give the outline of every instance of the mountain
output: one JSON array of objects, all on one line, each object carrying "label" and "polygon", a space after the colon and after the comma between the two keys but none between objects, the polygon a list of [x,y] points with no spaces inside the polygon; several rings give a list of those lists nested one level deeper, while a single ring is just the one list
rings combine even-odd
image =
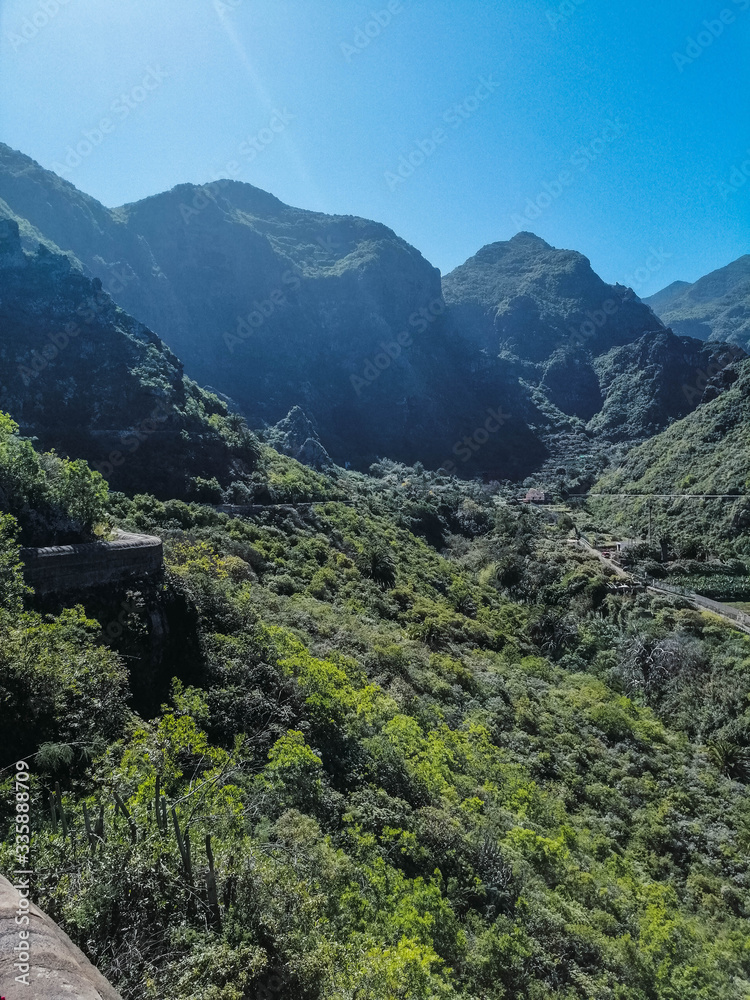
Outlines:
[{"label": "mountain", "polygon": [[[719,395],[710,399],[712,386],[707,387],[708,401],[661,433],[630,451],[620,467],[604,476],[594,489],[598,492],[620,494],[722,494],[724,499],[685,500],[661,498],[652,501],[652,515],[659,530],[668,535],[706,539],[745,555],[749,553],[750,506],[746,498],[750,483],[750,456],[747,445],[750,438],[750,359],[730,364],[719,376],[725,385]],[[643,497],[631,501],[599,501],[610,521],[628,530],[643,524],[648,500]]]},{"label": "mountain", "polygon": [[[187,184],[117,209],[109,209],[22,154],[0,144],[0,215],[17,224],[24,247],[64,254],[104,288],[122,308],[156,332],[182,360],[189,375],[232,399],[252,427],[273,428],[298,406],[313,423],[321,450],[314,446],[309,461],[364,469],[381,457],[497,479],[519,479],[568,461],[567,457],[609,448],[610,441],[639,440],[687,412],[681,391],[686,352],[698,358],[702,349],[669,338],[659,343],[659,373],[643,382],[638,352],[598,364],[596,358],[665,331],[662,322],[627,287],[606,284],[579,252],[556,249],[529,232],[488,246],[444,278],[419,252],[383,225],[351,216],[331,216],[289,207],[270,194],[234,180],[199,187]],[[637,406],[624,425],[612,416],[624,402]],[[638,393],[628,395],[627,380],[638,382]],[[559,436],[572,434],[576,441],[562,446]]]},{"label": "mountain", "polygon": [[159,495],[185,497],[197,486],[192,480],[216,478],[222,486],[251,477],[259,453],[259,443],[237,419],[228,419],[226,405],[185,377],[181,363],[155,334],[115,305],[98,280],[87,278],[71,260],[40,245],[34,255],[23,251],[17,222],[0,219],[0,400],[25,434],[37,437],[43,447],[86,459],[118,489],[136,491],[148,488]]},{"label": "mountain", "polygon": [[746,349],[750,343],[750,255],[745,255],[728,265],[712,272],[694,283],[676,282],[645,300],[663,320],[678,333],[708,341],[721,341],[739,345]]},{"label": "mountain", "polygon": [[556,249],[531,233],[520,233],[509,241],[489,245],[442,280],[449,318],[457,334],[486,358],[497,357],[525,384],[545,415],[539,431],[556,465],[580,464],[581,452],[605,448],[610,443],[639,441],[667,427],[669,423],[691,411],[702,399],[705,380],[745,353],[722,345],[707,345],[688,337],[676,337],[628,287],[606,284],[593,270],[587,258],[574,251]]},{"label": "mountain", "polygon": [[[458,439],[487,422],[487,410],[497,404],[495,386],[485,397],[469,382],[466,360],[458,355],[446,332],[439,272],[416,251],[383,225],[352,217],[334,217],[290,208],[265,192],[238,182],[219,182],[208,189],[186,185],[127,207],[111,211],[21,154],[0,145],[0,197],[35,239],[41,231],[58,248],[72,254],[108,289],[119,304],[157,331],[183,360],[192,376],[232,396],[253,426],[274,425],[297,404],[314,417],[323,444],[337,463],[365,467],[381,454],[438,465],[450,455]],[[485,450],[483,462],[506,468],[508,475],[522,471],[528,455],[543,451],[524,424],[518,424],[518,449],[493,439]]]},{"label": "mountain", "polygon": [[650,297],[646,297],[644,300],[657,315],[675,299],[681,291],[690,287],[691,283],[680,280],[676,280]]},{"label": "mountain", "polygon": [[669,425],[672,420],[682,418],[695,409],[697,404],[715,396],[722,390],[724,382],[716,377],[726,370],[728,376],[732,364],[746,356],[737,346],[707,344],[689,337],[675,335],[670,329],[651,335],[645,335],[636,342],[615,348],[595,359],[593,363],[604,400],[602,410],[587,424],[590,430],[613,441],[632,441],[650,437]]},{"label": "mountain", "polygon": [[586,347],[593,354],[630,342],[645,332],[663,329],[663,324],[626,286],[606,284],[593,270],[588,259],[576,251],[555,249],[532,233],[521,232],[508,241],[489,244],[443,279],[443,292],[457,326],[483,350],[502,351],[537,363],[545,361],[562,349]]}]

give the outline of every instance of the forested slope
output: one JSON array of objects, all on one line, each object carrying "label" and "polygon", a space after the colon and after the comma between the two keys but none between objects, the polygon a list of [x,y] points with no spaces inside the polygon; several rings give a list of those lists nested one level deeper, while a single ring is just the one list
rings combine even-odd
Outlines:
[{"label": "forested slope", "polygon": [[[251,519],[231,519],[202,506],[112,495],[110,513],[120,526],[162,535],[168,567],[162,594],[181,597],[189,652],[167,667],[176,677],[168,705],[149,719],[126,696],[131,661],[106,645],[102,624],[62,605],[53,619],[19,613],[11,522],[6,526],[0,680],[9,732],[23,734],[24,745],[7,749],[31,758],[34,863],[40,904],[61,923],[126,997],[217,1000],[280,995],[299,998],[575,998],[743,1000],[750,990],[746,924],[750,906],[747,639],[713,620],[659,598],[612,594],[604,568],[567,543],[568,521],[554,526],[536,512],[507,506],[479,486],[388,463],[336,483],[281,458],[271,475],[281,496],[320,500],[317,506],[269,510]],[[118,649],[149,626],[134,594]],[[59,780],[68,832],[50,818],[49,795]],[[326,498],[345,488],[353,506]]]}]

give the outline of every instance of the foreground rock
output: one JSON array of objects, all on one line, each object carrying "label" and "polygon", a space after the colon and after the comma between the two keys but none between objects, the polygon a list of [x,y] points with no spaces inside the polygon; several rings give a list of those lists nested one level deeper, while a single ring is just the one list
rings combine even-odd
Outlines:
[{"label": "foreground rock", "polygon": [[[0,875],[0,993],[7,1000],[122,1000],[120,995],[53,921],[32,903],[29,910],[29,924],[20,927],[15,922],[19,901],[19,893],[8,880]],[[29,973],[20,973],[14,966],[16,959],[14,949],[22,943],[19,930],[29,930]],[[20,975],[27,975],[28,985],[15,979]]]}]

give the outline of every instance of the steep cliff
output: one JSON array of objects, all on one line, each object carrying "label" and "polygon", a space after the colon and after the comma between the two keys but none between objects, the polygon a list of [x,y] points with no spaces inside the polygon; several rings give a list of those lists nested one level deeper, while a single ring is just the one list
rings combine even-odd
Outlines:
[{"label": "steep cliff", "polygon": [[185,377],[180,362],[156,335],[117,307],[97,279],[89,279],[68,258],[40,246],[34,255],[22,250],[18,225],[12,220],[0,220],[0,400],[25,434],[37,437],[43,447],[89,460],[117,489],[146,489],[169,496],[187,496],[195,477],[216,477],[225,485],[252,472],[257,455],[258,442],[235,422],[228,420],[225,405]]}]

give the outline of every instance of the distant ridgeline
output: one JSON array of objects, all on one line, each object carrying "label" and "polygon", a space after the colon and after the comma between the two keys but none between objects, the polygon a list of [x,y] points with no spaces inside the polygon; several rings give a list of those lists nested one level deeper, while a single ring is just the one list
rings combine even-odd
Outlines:
[{"label": "distant ridgeline", "polygon": [[[93,459],[119,488],[148,487],[161,493],[189,493],[191,477],[241,482],[253,465],[251,441],[236,446],[220,403],[183,378],[181,364],[150,329],[162,336],[193,376],[233,399],[252,427],[273,427],[299,405],[315,427],[322,452],[313,446],[310,460],[364,469],[382,456],[471,476],[518,480],[542,468],[574,478],[587,462],[600,469],[611,446],[641,441],[691,411],[701,401],[707,369],[720,370],[732,362],[723,346],[674,335],[629,288],[602,282],[581,253],[555,249],[529,232],[485,247],[445,278],[413,247],[376,221],[299,210],[252,186],[229,180],[202,187],[186,185],[117,209],[108,209],[30,159],[0,143],[0,214],[18,223],[23,246],[64,250],[83,270],[40,248],[24,266],[13,229],[2,280],[20,286],[2,308],[12,310],[2,378],[8,410],[32,433]],[[40,299],[35,323],[23,328],[22,299],[43,290],[65,285],[66,310]],[[148,324],[150,331],[110,304],[105,292],[132,315]],[[51,419],[53,384],[60,421]],[[22,287],[32,271],[45,280]],[[102,284],[88,284],[84,271]]]},{"label": "distant ridgeline", "polygon": [[705,276],[692,284],[684,281],[675,282],[646,300],[656,313],[678,333],[710,341],[725,341],[747,349],[750,344],[750,255],[745,255],[732,263]]}]

